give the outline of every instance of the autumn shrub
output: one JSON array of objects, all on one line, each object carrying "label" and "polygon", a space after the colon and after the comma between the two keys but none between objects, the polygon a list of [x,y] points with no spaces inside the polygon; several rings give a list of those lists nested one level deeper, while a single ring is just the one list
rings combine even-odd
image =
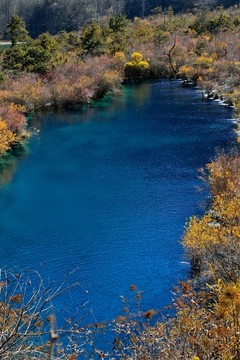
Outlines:
[{"label": "autumn shrub", "polygon": [[202,218],[194,217],[189,222],[184,238],[183,242],[193,259],[198,259],[198,266],[200,263],[202,268],[207,274],[208,278],[212,281],[216,279],[222,279],[225,281],[238,281],[240,274],[240,262],[238,254],[240,250],[240,154],[236,151],[229,155],[223,153],[218,155],[218,157],[207,166],[209,174],[207,179],[209,184],[212,195],[212,204],[210,209]]},{"label": "autumn shrub", "polygon": [[0,135],[0,157],[9,150],[18,145],[23,139],[26,135],[25,128],[26,130],[26,120],[23,112],[25,109],[14,104],[6,104],[0,106],[0,120],[1,124]]},{"label": "autumn shrub", "polygon": [[49,99],[49,95],[48,90],[42,80],[38,75],[32,74],[21,74],[19,77],[13,78],[10,84],[7,89],[6,89],[1,93],[0,91],[0,100],[6,103],[12,103],[23,106],[25,107],[27,112],[36,111],[34,110],[40,109],[46,106],[46,104]]},{"label": "autumn shrub", "polygon": [[206,166],[209,171],[209,180],[211,192],[215,198],[217,195],[228,196],[232,198],[240,195],[240,184],[239,180],[240,168],[240,156],[237,150],[233,150],[230,155],[223,152],[219,154],[215,160],[211,162]]},{"label": "autumn shrub", "polygon": [[50,107],[62,108],[67,107],[74,107],[89,103],[94,99],[103,96],[110,90],[118,87],[122,80],[123,65],[121,65],[119,58],[115,57],[102,56],[100,57],[94,57],[81,61],[75,58],[48,71],[42,76],[36,74],[24,73],[9,79],[2,86],[0,90],[0,101],[3,103],[12,103],[24,106],[28,112]]},{"label": "autumn shrub", "polygon": [[0,106],[0,118],[4,120],[7,124],[7,128],[14,133],[19,135],[26,126],[26,119],[23,113],[25,109],[14,104],[8,104],[10,105]]},{"label": "autumn shrub", "polygon": [[128,61],[125,65],[125,75],[126,77],[131,79],[131,78],[135,79],[147,77],[149,74],[149,70],[150,66],[148,62],[149,61],[144,60],[142,54],[137,52],[133,52],[131,56],[131,61]]},{"label": "autumn shrub", "polygon": [[57,108],[71,107],[78,106],[84,104],[88,104],[93,99],[95,91],[92,82],[90,78],[85,76],[80,76],[75,79],[74,83],[68,79],[63,79],[60,81],[52,81],[49,87],[53,106]]},{"label": "autumn shrub", "polygon": [[119,51],[115,53],[113,58],[115,66],[115,69],[119,71],[120,73],[123,72],[125,61],[126,63],[126,58],[124,52],[120,51]]},{"label": "autumn shrub", "polygon": [[93,100],[106,94],[110,90],[119,86],[122,79],[121,74],[118,70],[119,65],[117,59],[104,56],[101,57],[91,58],[84,61],[75,61],[69,62],[62,66],[53,70],[46,75],[46,85],[50,93],[50,97],[52,102],[55,107],[66,107],[77,106],[90,103]]},{"label": "autumn shrub", "polygon": [[8,129],[6,121],[5,121],[2,119],[0,119],[0,156],[4,154],[6,152],[11,149],[12,145],[17,142],[17,136],[12,131]]},{"label": "autumn shrub", "polygon": [[[115,326],[116,336],[114,346],[115,354],[115,358],[128,360],[133,359],[140,359],[149,360],[156,359],[167,360],[171,359],[176,360],[219,359],[239,359],[239,343],[240,289],[239,282],[233,283],[232,282],[226,283],[218,281],[214,287],[209,286],[204,289],[196,291],[188,282],[183,282],[179,287],[174,289],[175,297],[171,317],[166,311],[163,320],[158,316],[154,323],[149,322],[148,314],[152,317],[153,311],[129,313],[128,307],[124,309],[124,315],[120,316],[116,319]],[[139,291],[135,288],[134,296],[139,298]],[[124,302],[128,302],[124,297]]]}]

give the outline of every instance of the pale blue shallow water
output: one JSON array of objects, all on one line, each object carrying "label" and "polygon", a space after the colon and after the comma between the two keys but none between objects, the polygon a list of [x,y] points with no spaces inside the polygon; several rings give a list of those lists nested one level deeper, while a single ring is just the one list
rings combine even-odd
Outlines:
[{"label": "pale blue shallow water", "polygon": [[206,198],[206,193],[197,193],[195,187],[201,184],[197,177],[197,169],[205,164],[213,157],[216,147],[227,147],[233,140],[231,111],[213,101],[202,101],[200,94],[193,89],[183,88],[179,82],[156,82],[125,86],[123,92],[98,103],[94,107],[81,111],[50,112],[40,115],[33,125],[41,128],[39,136],[34,136],[29,144],[30,154],[19,160],[14,178],[2,188],[0,194],[0,215],[1,267],[31,269],[39,270],[44,279],[54,279],[60,283],[64,276],[75,269],[70,281],[79,281],[81,285],[74,293],[71,306],[78,305],[88,300],[87,308],[92,308],[97,321],[112,319],[120,312],[121,304],[119,296],[127,294],[129,285],[133,283],[144,291],[143,308],[160,308],[170,301],[172,288],[179,280],[188,277],[189,265],[185,261],[180,240],[186,220],[193,214],[201,213],[200,203]]}]

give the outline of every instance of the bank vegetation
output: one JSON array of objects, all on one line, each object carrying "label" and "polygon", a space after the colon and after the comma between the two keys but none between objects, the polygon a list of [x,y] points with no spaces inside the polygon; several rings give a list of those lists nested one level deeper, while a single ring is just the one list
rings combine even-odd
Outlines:
[{"label": "bank vegetation", "polygon": [[[185,85],[194,85],[201,89],[203,99],[210,97],[221,100],[233,108],[237,124],[240,111],[240,45],[239,41],[240,23],[240,8],[236,6],[227,10],[221,7],[211,11],[205,8],[196,14],[191,13],[174,15],[171,7],[164,13],[160,10],[148,18],[135,18],[132,22],[122,15],[102,18],[84,25],[79,32],[61,32],[54,36],[45,33],[32,40],[21,18],[14,16],[8,27],[12,47],[2,50],[0,56],[0,154],[2,159],[16,150],[28,135],[26,116],[39,110],[52,108],[59,109],[87,105],[111,91],[117,91],[124,79],[133,80],[164,78],[180,78]],[[240,262],[239,258],[240,242],[240,155],[237,147],[229,153],[220,153],[199,173],[212,196],[203,218],[192,217],[186,227],[183,242],[192,264],[194,278],[175,289],[175,298],[171,317],[166,317],[163,322],[157,318],[153,322],[154,310],[142,311],[137,318],[126,304],[123,315],[111,324],[111,331],[116,333],[113,353],[107,354],[96,349],[88,357],[131,359],[226,359],[240,359]],[[20,328],[31,331],[41,328],[36,321],[40,316],[32,312],[31,302],[23,302],[21,282],[13,275],[9,283],[7,275],[0,287],[2,295],[0,317],[2,332],[0,340],[0,351],[8,351],[7,356],[20,345],[22,353],[18,353],[18,358],[28,358],[24,349],[28,349],[30,358],[53,358],[61,355],[54,352],[55,328],[43,347],[37,349],[36,344],[29,348],[27,340],[29,333],[23,338],[16,337]],[[63,353],[66,359],[75,359],[83,355],[76,346],[76,339],[80,332],[78,327],[74,334],[74,342],[69,343],[70,353]],[[140,292],[132,285],[133,294],[138,302],[141,296]],[[6,291],[11,283],[18,285],[12,287],[13,293]],[[235,130],[239,136],[239,128]]]}]

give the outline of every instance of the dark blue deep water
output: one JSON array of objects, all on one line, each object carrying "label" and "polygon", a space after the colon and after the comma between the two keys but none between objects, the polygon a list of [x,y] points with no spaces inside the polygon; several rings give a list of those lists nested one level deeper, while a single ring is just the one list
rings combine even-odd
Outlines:
[{"label": "dark blue deep water", "polygon": [[[107,98],[84,110],[43,113],[32,124],[40,129],[40,133],[32,138],[29,145],[29,154],[18,161],[12,177],[0,190],[0,223],[1,253],[0,267],[37,269],[47,281],[55,280],[59,283],[75,269],[70,278],[70,282],[78,281],[82,286],[73,292],[74,296],[68,304],[75,306],[88,301],[86,307],[93,310],[96,321],[112,319],[121,311],[120,295],[127,295],[130,284],[135,283],[143,292],[143,308],[160,308],[170,302],[172,286],[189,275],[189,265],[184,256],[180,242],[186,220],[193,214],[202,214],[201,204],[208,194],[196,192],[196,187],[201,184],[197,177],[197,169],[203,166],[214,156],[216,147],[225,148],[233,141],[231,111],[213,101],[203,101],[196,90],[182,87],[180,83],[164,81],[125,86],[121,93]],[[64,304],[65,300],[64,294],[60,301]]]}]

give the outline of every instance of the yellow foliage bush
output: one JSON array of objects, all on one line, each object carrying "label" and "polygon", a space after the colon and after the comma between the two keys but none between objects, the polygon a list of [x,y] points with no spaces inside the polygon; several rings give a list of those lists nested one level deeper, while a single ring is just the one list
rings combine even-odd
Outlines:
[{"label": "yellow foliage bush", "polygon": [[115,60],[120,62],[125,63],[126,59],[124,52],[119,51],[114,54],[114,58]]},{"label": "yellow foliage bush", "polygon": [[213,161],[207,166],[209,173],[208,180],[212,195],[212,205],[210,210],[201,219],[194,217],[190,220],[184,236],[183,243],[190,252],[193,259],[198,258],[198,266],[200,261],[205,270],[210,270],[212,278],[220,278],[226,281],[238,281],[240,274],[240,259],[238,255],[240,251],[240,160],[240,156],[237,152],[229,155],[223,154],[218,155],[217,159]]},{"label": "yellow foliage bush", "polygon": [[207,214],[200,219],[196,217],[194,217],[190,220],[187,231],[184,237],[184,241],[183,242],[185,246],[196,254],[199,254],[210,246],[218,243],[223,242],[227,234],[223,228],[214,220],[210,214]]},{"label": "yellow foliage bush", "polygon": [[138,52],[134,52],[131,56],[131,61],[128,61],[125,65],[125,74],[127,78],[140,78],[148,76],[148,70],[150,69],[150,65],[149,62],[143,59],[143,55],[142,54]]},{"label": "yellow foliage bush", "polygon": [[199,65],[203,67],[203,68],[207,68],[211,67],[216,57],[214,56],[210,56],[202,55],[198,57],[196,58],[198,59],[196,59],[194,64],[197,65]]},{"label": "yellow foliage bush", "polygon": [[138,52],[135,52],[131,54],[131,62],[134,63],[138,63],[142,61],[143,57],[143,56],[142,54]]},{"label": "yellow foliage bush", "polygon": [[12,131],[8,130],[6,122],[2,119],[0,119],[0,156],[10,149],[12,144],[17,141],[17,137]]},{"label": "yellow foliage bush", "polygon": [[240,196],[240,180],[239,182],[240,174],[240,154],[236,153],[229,156],[225,154],[220,154],[215,161],[213,161],[206,166],[209,172],[209,180],[211,192],[214,196],[218,195],[232,197],[236,195]]}]

